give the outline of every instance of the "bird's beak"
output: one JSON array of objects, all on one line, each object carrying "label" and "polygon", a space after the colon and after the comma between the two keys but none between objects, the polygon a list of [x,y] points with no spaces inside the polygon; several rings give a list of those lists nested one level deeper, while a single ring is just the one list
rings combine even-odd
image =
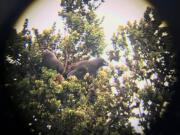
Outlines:
[{"label": "bird's beak", "polygon": [[106,66],[108,66],[110,64],[106,61],[105,60],[103,64]]}]

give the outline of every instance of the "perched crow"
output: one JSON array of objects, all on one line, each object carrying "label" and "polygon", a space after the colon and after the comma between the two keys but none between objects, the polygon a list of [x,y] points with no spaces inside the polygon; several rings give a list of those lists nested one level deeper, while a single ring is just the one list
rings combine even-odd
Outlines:
[{"label": "perched crow", "polygon": [[43,51],[43,58],[42,62],[43,66],[47,67],[48,68],[56,70],[58,73],[63,74],[64,68],[63,66],[59,61],[54,53],[47,49]]},{"label": "perched crow", "polygon": [[107,66],[109,64],[102,58],[96,58],[98,59],[90,60],[86,60],[78,62],[74,64],[73,63],[71,67],[70,65],[69,71],[68,69],[67,77],[74,75],[79,79],[83,79],[83,78],[86,73],[90,73],[88,74],[95,76],[99,68],[103,66]]},{"label": "perched crow", "polygon": [[103,58],[97,58],[93,60],[87,60],[81,61],[71,65],[66,74],[62,73],[64,72],[64,68],[62,64],[59,61],[54,53],[47,49],[43,51],[43,58],[42,62],[43,66],[47,67],[48,68],[56,70],[59,73],[64,75],[64,78],[74,75],[79,79],[83,79],[85,74],[88,73],[91,75],[95,76],[97,72],[100,67],[105,66],[108,64]]},{"label": "perched crow", "polygon": [[67,77],[74,75],[79,79],[81,79],[81,81],[84,77],[84,76],[88,71],[88,69],[84,66],[80,67],[78,67],[73,70],[67,74]]}]

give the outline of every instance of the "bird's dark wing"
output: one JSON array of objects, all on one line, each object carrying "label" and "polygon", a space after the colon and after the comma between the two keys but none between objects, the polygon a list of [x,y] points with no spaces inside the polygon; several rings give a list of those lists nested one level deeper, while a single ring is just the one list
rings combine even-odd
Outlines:
[{"label": "bird's dark wing", "polygon": [[62,74],[64,70],[64,67],[63,66],[59,61],[54,53],[48,50],[44,50],[43,52],[43,56],[42,60],[43,58],[42,62],[43,66],[44,66],[51,69],[57,70],[58,73]]},{"label": "bird's dark wing", "polygon": [[80,67],[79,67],[73,70],[67,74],[67,78],[74,75],[75,76],[79,79],[81,79],[81,81],[84,77],[84,76],[88,71],[88,69],[84,66]]}]

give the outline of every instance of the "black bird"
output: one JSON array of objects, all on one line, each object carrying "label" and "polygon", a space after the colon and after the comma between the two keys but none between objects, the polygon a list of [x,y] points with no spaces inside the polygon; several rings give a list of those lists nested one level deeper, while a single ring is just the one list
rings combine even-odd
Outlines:
[{"label": "black bird", "polygon": [[93,60],[86,60],[78,62],[72,65],[69,70],[67,74],[67,77],[74,75],[79,79],[83,79],[83,78],[86,73],[90,73],[89,74],[94,76],[96,75],[99,68],[103,66],[107,66],[109,64],[102,58],[97,58]]},{"label": "black bird", "polygon": [[63,74],[64,68],[62,64],[63,63],[59,63],[61,62],[59,61],[54,53],[47,49],[43,51],[43,57],[42,62],[43,66],[47,67],[48,68],[56,70],[58,73]]}]

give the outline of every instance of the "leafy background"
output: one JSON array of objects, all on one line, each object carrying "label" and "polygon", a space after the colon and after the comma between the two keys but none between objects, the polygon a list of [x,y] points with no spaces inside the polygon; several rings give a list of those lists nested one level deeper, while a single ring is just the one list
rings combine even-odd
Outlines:
[{"label": "leafy background", "polygon": [[13,90],[11,98],[15,102],[25,118],[31,132],[38,134],[138,134],[130,122],[131,119],[137,119],[142,130],[141,134],[149,134],[157,120],[162,119],[168,105],[171,101],[171,96],[173,93],[173,85],[176,80],[175,61],[176,57],[172,43],[172,37],[168,30],[167,26],[163,23],[156,10],[152,8],[147,8],[140,22],[129,22],[125,25],[119,27],[112,37],[112,49],[106,52],[106,58],[110,63],[109,67],[103,68],[99,71],[96,77],[86,75],[82,81],[73,76],[63,81],[56,80],[58,75],[56,71],[41,66],[43,48],[51,48],[58,57],[61,62],[66,64],[65,66],[78,61],[101,56],[105,47],[103,30],[101,26],[102,20],[96,17],[95,11],[103,1],[92,0],[88,1],[78,0],[75,2],[69,0],[61,2],[62,11],[58,15],[64,18],[66,35],[58,32],[55,24],[50,29],[46,29],[41,33],[36,29],[28,30],[28,19],[25,20],[24,26],[22,31],[18,33],[14,30],[7,42],[6,55],[6,66],[7,78],[4,83],[6,87]]}]

